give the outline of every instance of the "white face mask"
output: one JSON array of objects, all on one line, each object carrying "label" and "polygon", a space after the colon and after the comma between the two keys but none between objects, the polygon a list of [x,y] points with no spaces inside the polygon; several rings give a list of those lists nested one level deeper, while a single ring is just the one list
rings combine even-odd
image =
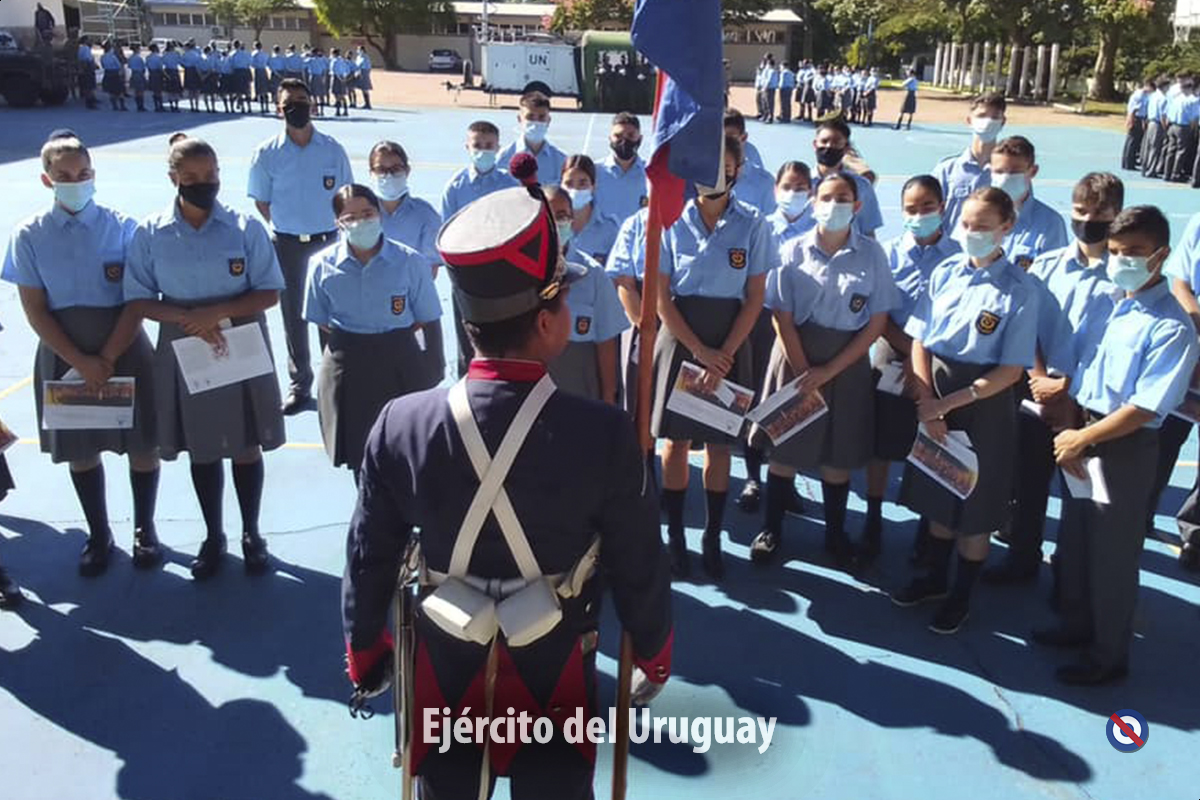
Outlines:
[{"label": "white face mask", "polygon": [[853,203],[830,201],[819,201],[814,206],[814,215],[821,227],[830,232],[839,232],[848,228],[854,218],[854,208]]},{"label": "white face mask", "polygon": [[56,201],[70,212],[77,213],[84,209],[92,201],[95,191],[93,178],[73,183],[57,182],[53,184],[53,188]]},{"label": "white face mask", "polygon": [[379,174],[371,173],[372,187],[379,199],[390,202],[398,200],[408,194],[407,175],[403,173],[395,174]]},{"label": "white face mask", "polygon": [[382,222],[378,217],[369,219],[359,220],[342,226],[347,240],[350,245],[360,250],[370,250],[378,244],[382,235]]},{"label": "white face mask", "polygon": [[793,218],[799,217],[808,204],[810,199],[808,194],[804,192],[799,192],[792,190],[781,190],[777,196],[777,205],[788,217]]},{"label": "white face mask", "polygon": [[1139,291],[1150,279],[1152,271],[1148,264],[1154,254],[1149,256],[1109,255],[1106,269],[1109,279],[1125,292],[1132,293]]},{"label": "white face mask", "polygon": [[983,259],[992,255],[1000,246],[994,231],[965,231],[962,237],[964,249],[971,259]]},{"label": "white face mask", "polygon": [[556,228],[559,247],[565,249],[569,244],[573,236],[572,219],[556,220]]},{"label": "white face mask", "polygon": [[522,128],[525,139],[529,142],[534,144],[538,144],[544,141],[549,127],[549,122],[544,122],[528,121],[523,123]]},{"label": "white face mask", "polygon": [[1028,193],[1030,188],[1029,181],[1025,173],[1017,172],[1005,173],[993,172],[991,178],[991,185],[995,188],[1002,190],[1014,201],[1023,200]]},{"label": "white face mask", "polygon": [[566,188],[565,190],[571,200],[573,211],[577,212],[588,206],[593,200],[593,189],[582,189]]},{"label": "white face mask", "polygon": [[1004,124],[1002,120],[989,117],[973,117],[970,124],[975,135],[985,142],[993,142],[997,137]]}]

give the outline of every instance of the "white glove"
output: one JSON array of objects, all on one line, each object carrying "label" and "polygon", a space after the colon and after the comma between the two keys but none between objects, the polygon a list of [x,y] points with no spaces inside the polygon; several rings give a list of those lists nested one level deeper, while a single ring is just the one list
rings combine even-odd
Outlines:
[{"label": "white glove", "polygon": [[631,704],[637,706],[648,705],[664,688],[665,682],[657,683],[650,681],[641,668],[635,666],[631,679]]}]

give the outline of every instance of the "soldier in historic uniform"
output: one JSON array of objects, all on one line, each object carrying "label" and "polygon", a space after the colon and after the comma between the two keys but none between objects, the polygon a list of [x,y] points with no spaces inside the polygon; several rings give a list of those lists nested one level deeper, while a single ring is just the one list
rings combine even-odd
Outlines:
[{"label": "soldier in historic uniform", "polygon": [[[556,390],[545,368],[568,345],[571,313],[564,299],[574,272],[560,257],[554,221],[540,189],[518,187],[493,193],[457,213],[440,232],[438,244],[476,354],[462,383],[398,398],[384,408],[366,444],[358,505],[349,530],[343,608],[350,676],[360,696],[377,692],[386,681],[392,644],[386,623],[398,572],[415,529],[420,529],[420,586],[415,614],[415,657],[399,671],[413,678],[411,761],[424,799],[490,796],[496,775],[509,775],[513,798],[591,798],[596,745],[569,743],[563,725],[578,712],[587,718],[600,714],[595,701],[595,659],[601,595],[599,572],[613,592],[618,616],[632,640],[634,702],[649,700],[668,677],[672,643],[669,572],[660,537],[657,506],[632,423],[619,408]],[[446,751],[426,742],[425,709],[439,719],[447,707],[457,716],[473,717],[548,717],[555,731],[547,743],[451,743]],[[468,609],[469,625],[455,625],[456,612]]]}]

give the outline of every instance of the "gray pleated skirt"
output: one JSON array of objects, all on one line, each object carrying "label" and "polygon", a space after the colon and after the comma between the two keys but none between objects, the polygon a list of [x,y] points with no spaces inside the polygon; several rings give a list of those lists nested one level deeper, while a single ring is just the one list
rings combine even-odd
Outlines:
[{"label": "gray pleated skirt", "polygon": [[[700,365],[698,359],[679,342],[664,324],[660,329],[656,339],[654,357],[655,380],[652,424],[652,432],[655,437],[676,440],[689,440],[696,444],[733,445],[738,438],[666,409],[666,404],[682,363],[686,360]],[[696,296],[676,296],[674,301],[681,314],[695,335],[708,347],[720,348],[742,308],[743,300],[735,298],[712,298]],[[751,343],[748,336],[736,354],[733,366],[726,378],[750,389],[753,380]]]},{"label": "gray pleated skirt", "polygon": [[373,89],[372,81],[369,72],[360,72],[358,76],[354,79],[355,87],[360,90],[365,91],[369,91]]},{"label": "gray pleated skirt", "polygon": [[[286,441],[278,380],[273,372],[238,383],[190,395],[179,370],[172,342],[187,335],[177,324],[161,323],[154,359],[160,453],[164,459],[173,460],[182,452],[189,453],[193,462],[202,464],[237,456],[254,447],[269,451],[279,447]],[[252,317],[231,320],[234,326],[254,322],[260,326],[269,354],[271,347],[264,313]],[[188,303],[164,300],[170,304],[187,307]]]},{"label": "gray pleated skirt", "polygon": [[[800,469],[810,469],[823,466],[839,469],[856,469],[864,466],[872,455],[874,439],[873,387],[869,359],[864,355],[821,389],[829,412],[775,448],[763,430],[755,428],[752,433],[751,444],[768,452],[770,461]],[[810,365],[819,366],[829,362],[848,345],[858,332],[830,329],[810,322],[796,327]],[[797,376],[787,361],[782,343],[777,339],[773,348],[764,386],[763,397],[769,396]]]},{"label": "gray pleated skirt", "polygon": [[361,464],[366,440],[383,406],[396,397],[437,386],[441,377],[434,380],[426,366],[427,360],[417,344],[414,329],[410,327],[377,334],[357,334],[335,329],[330,332],[317,380],[319,420],[326,451],[335,466],[347,465],[356,470]]},{"label": "gray pleated skirt", "polygon": [[143,92],[146,87],[146,77],[144,73],[140,72],[132,72],[129,78],[129,88],[136,92]]},{"label": "gray pleated skirt", "polygon": [[272,89],[270,77],[266,68],[259,67],[254,69],[254,86],[256,96],[259,96],[272,94]]},{"label": "gray pleated skirt", "polygon": [[[916,513],[957,533],[965,535],[985,534],[998,530],[1009,520],[1017,442],[1016,408],[1011,387],[1000,393],[951,412],[946,419],[949,429],[966,431],[977,456],[979,467],[978,482],[967,500],[960,499],[910,463],[906,463],[899,501]],[[968,386],[975,380],[993,369],[995,365],[980,365],[946,359],[933,355],[934,390],[940,398]]]},{"label": "gray pleated skirt", "polygon": [[[53,462],[58,463],[90,459],[102,452],[127,453],[143,453],[151,451],[157,446],[153,351],[146,333],[139,329],[137,337],[115,364],[114,377],[133,377],[135,381],[135,402],[133,428],[125,429],[51,431],[42,429],[44,381],[60,379],[71,368],[49,346],[39,343],[35,359],[33,387],[41,451],[50,454]],[[106,308],[75,306],[53,311],[53,316],[75,345],[86,354],[98,354],[116,325],[122,311],[121,306]]]},{"label": "gray pleated skirt", "polygon": [[102,88],[104,92],[110,95],[122,95],[125,89],[125,82],[123,70],[105,69],[102,80]]},{"label": "gray pleated skirt", "polygon": [[[918,422],[915,402],[908,395],[895,395],[875,389],[875,423],[874,458],[885,461],[904,461],[910,453],[916,437]],[[872,381],[877,386],[884,367],[891,362],[902,360],[899,355],[882,337],[875,344],[872,354]]]},{"label": "gray pleated skirt", "polygon": [[601,401],[599,366],[596,343],[571,341],[560,356],[549,365],[548,370],[556,386],[561,390]]}]

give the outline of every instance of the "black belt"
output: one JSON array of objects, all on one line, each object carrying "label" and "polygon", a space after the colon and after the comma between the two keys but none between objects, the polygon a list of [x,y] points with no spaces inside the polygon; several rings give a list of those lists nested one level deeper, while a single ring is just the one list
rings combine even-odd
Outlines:
[{"label": "black belt", "polygon": [[276,232],[275,237],[306,244],[309,243],[323,243],[337,236],[337,231],[329,231],[327,232],[312,234],[293,234],[281,232]]}]

